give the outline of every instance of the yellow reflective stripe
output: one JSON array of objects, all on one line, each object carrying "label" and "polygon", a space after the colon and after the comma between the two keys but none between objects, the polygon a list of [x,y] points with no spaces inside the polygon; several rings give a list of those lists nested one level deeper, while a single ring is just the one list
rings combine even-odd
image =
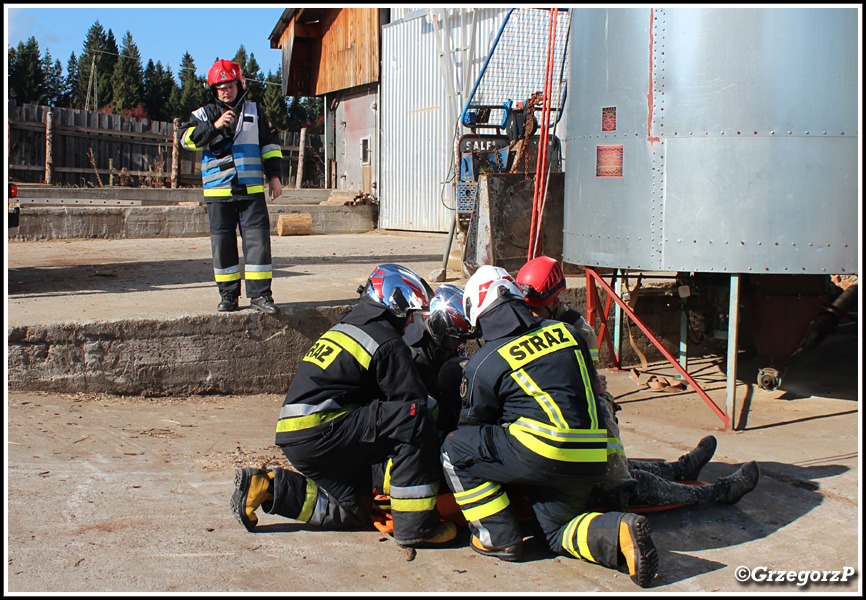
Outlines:
[{"label": "yellow reflective stripe", "polygon": [[330,330],[323,334],[322,339],[329,340],[337,344],[347,351],[366,369],[368,369],[373,356],[359,343],[349,336],[339,331]]},{"label": "yellow reflective stripe", "polygon": [[567,526],[563,534],[563,548],[578,559],[582,559],[583,557],[578,550],[574,548],[574,532],[580,521],[584,519],[587,515],[585,514],[572,519]]},{"label": "yellow reflective stripe", "polygon": [[461,492],[454,492],[453,496],[457,504],[461,505],[474,503],[487,497],[494,493],[500,489],[500,485],[490,482],[485,482],[485,483],[474,488],[473,489]]},{"label": "yellow reflective stripe", "polygon": [[225,188],[207,188],[209,189],[204,189],[203,194],[206,197],[227,197],[232,195],[231,189]]},{"label": "yellow reflective stripe", "polygon": [[241,276],[239,272],[234,273],[224,274],[215,274],[215,282],[222,282],[240,280]]},{"label": "yellow reflective stripe", "polygon": [[607,447],[599,448],[559,448],[548,444],[534,436],[541,435],[537,432],[529,432],[512,424],[508,429],[514,438],[530,450],[543,457],[553,460],[568,462],[585,462],[590,463],[607,461]]},{"label": "yellow reflective stripe", "polygon": [[390,487],[391,473],[391,469],[393,465],[393,459],[389,458],[387,462],[384,475],[383,488],[382,492],[386,495],[390,495]]},{"label": "yellow reflective stripe", "polygon": [[481,506],[469,509],[461,509],[464,516],[467,521],[478,521],[504,510],[511,503],[506,493],[502,493],[499,497]]},{"label": "yellow reflective stripe", "polygon": [[295,417],[279,419],[276,431],[278,433],[282,432],[297,431],[316,426],[334,419],[356,408],[356,405],[351,405],[336,411],[324,411],[300,417]]},{"label": "yellow reflective stripe", "polygon": [[561,349],[577,346],[577,342],[562,323],[557,323],[526,334],[503,346],[496,351],[506,360],[512,370],[516,370],[538,358]]},{"label": "yellow reflective stripe", "polygon": [[524,391],[528,395],[536,400],[541,406],[547,415],[553,425],[559,428],[568,428],[568,424],[565,420],[558,406],[550,395],[542,390],[522,368],[512,374],[512,377]]},{"label": "yellow reflective stripe", "polygon": [[587,402],[587,407],[591,421],[590,425],[592,429],[598,427],[598,418],[595,398],[592,386],[589,377],[588,371],[581,352],[578,348],[575,353],[580,369],[581,376],[583,381]]},{"label": "yellow reflective stripe", "polygon": [[391,507],[393,511],[408,512],[420,512],[433,510],[436,506],[436,496],[417,499],[403,499],[391,497]]},{"label": "yellow reflective stripe", "polygon": [[576,534],[579,551],[583,559],[593,562],[598,562],[592,555],[588,545],[588,529],[591,523],[596,517],[601,515],[601,513],[587,513],[580,519]]},{"label": "yellow reflective stripe", "polygon": [[306,477],[306,497],[300,513],[296,519],[303,522],[309,522],[316,504],[318,493],[317,485],[310,479]]},{"label": "yellow reflective stripe", "polygon": [[248,185],[247,188],[247,194],[263,193],[264,191],[264,186],[262,185],[251,185],[253,186]]},{"label": "yellow reflective stripe", "polygon": [[554,441],[566,443],[608,443],[608,433],[606,429],[558,429],[537,421],[522,417],[509,426],[509,428],[516,428]]},{"label": "yellow reflective stripe", "polygon": [[590,348],[590,354],[592,359],[594,363],[597,363],[599,359],[599,352],[597,348]]},{"label": "yellow reflective stripe", "polygon": [[257,280],[272,279],[272,271],[245,271],[245,279],[250,280]]},{"label": "yellow reflective stripe", "polygon": [[262,155],[262,160],[265,160],[269,158],[273,158],[275,157],[282,158],[282,155],[281,150],[277,149],[279,150],[270,151],[263,154]]},{"label": "yellow reflective stripe", "polygon": [[183,143],[185,147],[191,150],[198,151],[203,149],[203,147],[197,147],[191,139],[191,135],[195,128],[195,127],[188,128],[183,137]]}]

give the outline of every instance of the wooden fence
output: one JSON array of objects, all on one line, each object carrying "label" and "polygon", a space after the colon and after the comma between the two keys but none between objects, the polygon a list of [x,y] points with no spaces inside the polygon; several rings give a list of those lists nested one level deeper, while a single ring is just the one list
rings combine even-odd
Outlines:
[{"label": "wooden fence", "polygon": [[[174,137],[175,123],[134,119],[92,111],[32,105],[19,105],[11,99],[8,114],[9,174],[12,181],[79,187],[100,187],[109,185],[159,187],[178,187],[201,186],[200,153],[182,149]],[[306,134],[305,138],[306,152],[299,153],[300,132],[281,132],[281,147],[283,155],[282,184],[291,188],[296,186],[299,154],[305,156],[301,187],[324,187],[324,154],[321,136]]]}]

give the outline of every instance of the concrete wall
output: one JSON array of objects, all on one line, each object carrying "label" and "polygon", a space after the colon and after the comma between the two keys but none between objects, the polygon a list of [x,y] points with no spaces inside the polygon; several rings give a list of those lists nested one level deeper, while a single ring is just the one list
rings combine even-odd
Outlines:
[{"label": "concrete wall", "polygon": [[[8,386],[10,390],[72,393],[81,392],[147,396],[182,396],[192,394],[227,394],[284,393],[304,355],[315,340],[336,322],[340,313],[350,307],[341,304],[319,306],[308,303],[283,307],[284,313],[266,319],[254,312],[226,313],[164,320],[138,319],[13,327],[8,329]],[[637,303],[636,312],[672,354],[676,355],[679,337],[679,312],[670,304],[678,299],[658,294],[648,294]],[[632,325],[636,347],[652,362],[662,360],[662,354]],[[562,299],[585,314],[586,287],[567,288]],[[640,361],[623,330],[622,368],[638,366]],[[614,365],[604,345],[600,353],[600,366],[605,369]],[[708,348],[692,346],[690,355],[701,355]],[[478,347],[474,342],[467,345],[471,354]],[[608,325],[612,336],[613,320],[612,313]]]},{"label": "concrete wall", "polygon": [[[100,239],[123,238],[127,239],[150,238],[209,237],[209,229],[206,207],[202,205],[182,206],[72,206],[45,207],[24,205],[20,210],[19,227],[8,228],[8,239],[16,241],[77,238]],[[280,214],[309,213],[312,218],[312,234],[345,233],[359,233],[369,231],[375,228],[373,205],[287,205],[269,204],[272,235],[276,235],[276,226]]]},{"label": "concrete wall", "polygon": [[337,321],[337,316],[348,307],[296,305],[276,317],[264,318],[258,313],[232,313],[164,320],[125,320],[9,328],[8,336],[8,387],[12,390],[43,391],[68,393],[83,392],[149,396],[178,396],[197,394],[285,393],[301,359],[315,340]]}]

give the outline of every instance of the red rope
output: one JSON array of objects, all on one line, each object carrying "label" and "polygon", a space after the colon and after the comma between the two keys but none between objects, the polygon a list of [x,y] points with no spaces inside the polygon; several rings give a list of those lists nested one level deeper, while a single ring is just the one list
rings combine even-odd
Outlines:
[{"label": "red rope", "polygon": [[537,255],[540,236],[542,214],[540,210],[546,190],[546,176],[547,150],[549,142],[550,98],[552,84],[553,56],[558,9],[554,8],[551,12],[549,29],[547,58],[542,107],[541,128],[539,136],[539,142],[530,228],[530,235],[527,261],[532,259]]}]

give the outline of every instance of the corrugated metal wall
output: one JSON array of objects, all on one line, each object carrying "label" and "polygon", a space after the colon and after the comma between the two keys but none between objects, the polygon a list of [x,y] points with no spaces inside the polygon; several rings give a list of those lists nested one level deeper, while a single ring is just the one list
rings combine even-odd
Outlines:
[{"label": "corrugated metal wall", "polygon": [[[448,231],[454,213],[443,205],[443,183],[454,160],[455,135],[447,131],[446,116],[447,98],[442,77],[434,27],[423,13],[408,12],[409,18],[390,23],[382,28],[382,65],[381,164],[379,181],[381,186],[379,226],[384,229],[441,232]],[[475,57],[470,90],[508,9],[478,9],[478,27],[475,40]],[[458,19],[451,19],[451,48],[459,47],[463,38],[463,30]],[[455,64],[456,86],[459,90],[463,83],[463,65]],[[449,207],[455,205],[447,188],[444,193]],[[392,21],[402,15],[392,12]],[[468,131],[461,128],[460,135]]]},{"label": "corrugated metal wall", "polygon": [[[452,187],[443,183],[454,178],[456,139],[470,131],[460,125],[458,132],[448,131],[447,96],[441,71],[435,26],[428,18],[426,9],[408,8],[391,8],[391,23],[382,27],[381,112],[380,228],[443,232],[449,230],[455,205]],[[543,89],[550,13],[546,10],[518,9],[511,16],[503,40],[508,39],[511,43],[501,45],[490,65],[482,87],[493,85],[495,98],[485,98],[485,102],[519,101],[528,99],[531,92]],[[461,52],[454,65],[455,91],[470,94],[509,9],[505,8],[476,8],[477,22],[471,71],[463,66]],[[472,12],[468,11],[462,19],[449,12],[450,39],[444,41],[443,48],[462,48],[470,45]],[[562,140],[565,134],[565,118],[557,126],[556,134]],[[455,100],[459,114],[467,100],[460,94]],[[478,133],[493,133],[490,129]]]}]

